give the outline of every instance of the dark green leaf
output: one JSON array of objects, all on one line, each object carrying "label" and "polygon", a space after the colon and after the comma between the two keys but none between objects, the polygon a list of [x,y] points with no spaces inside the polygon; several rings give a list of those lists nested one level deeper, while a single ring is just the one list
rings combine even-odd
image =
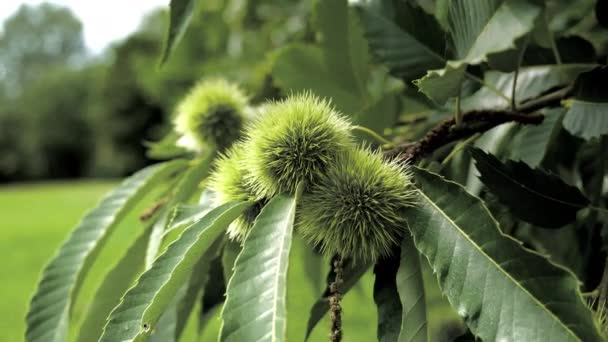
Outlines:
[{"label": "dark green leaf", "polygon": [[[223,255],[213,260],[210,266],[209,273],[209,278],[213,281],[208,281],[205,286],[201,299],[201,303],[198,326],[199,336],[203,333],[210,317],[214,313],[216,308],[224,303],[226,290],[226,278],[224,274]],[[229,241],[224,247],[224,255],[226,252],[226,248],[230,243]],[[234,258],[233,263],[230,265],[231,269],[234,264]]]},{"label": "dark green leaf", "polygon": [[112,341],[139,340],[144,339],[154,331],[156,323],[163,312],[174,299],[176,294],[187,279],[193,267],[231,222],[250,206],[251,202],[232,202],[223,205],[209,212],[204,218],[187,228],[177,241],[171,244],[164,253],[159,256],[148,270],[142,274],[136,285],[129,290],[122,299],[120,304],[113,310],[100,341]]},{"label": "dark green leaf", "polygon": [[[395,255],[394,256],[378,261],[374,268],[375,279],[373,293],[374,302],[376,303],[378,314],[378,341],[383,342],[391,342],[398,341],[400,335],[402,320],[401,318],[403,310],[402,305],[399,299],[399,294],[397,290],[396,278],[399,267],[399,256]],[[398,248],[393,252],[397,254]]]},{"label": "dark green leaf", "polygon": [[184,33],[185,32],[190,21],[195,7],[195,0],[171,0],[170,5],[170,12],[169,25],[164,46],[161,60],[161,64],[166,62],[178,43]]},{"label": "dark green leaf", "polygon": [[234,272],[227,286],[226,300],[222,314],[223,323],[220,337],[220,341],[242,341],[246,340],[265,341],[285,341],[287,328],[286,283],[287,270],[292,238],[296,206],[298,196],[280,195],[271,200],[262,210],[257,218],[251,231],[245,239],[243,248],[235,262]]},{"label": "dark green leaf", "polygon": [[138,172],[126,180],[100,202],[98,206],[89,212],[77,226],[47,266],[44,271],[36,292],[32,299],[27,317],[26,341],[64,341],[67,337],[67,327],[73,298],[77,295],[79,283],[85,276],[95,256],[103,247],[108,238],[121,220],[145,194],[167,178],[172,176],[185,166],[183,161],[174,161],[148,167]]},{"label": "dark green leaf", "polygon": [[608,134],[608,67],[600,67],[591,71],[581,74],[575,82],[575,94],[574,99],[570,102],[570,107],[563,121],[564,128],[574,135],[588,140]]},{"label": "dark green leaf", "polygon": [[398,2],[379,0],[373,0],[362,3],[357,6],[370,48],[376,59],[388,66],[392,74],[406,80],[413,80],[425,74],[427,70],[440,68],[444,66],[446,60],[445,55],[445,35],[434,18],[426,13],[422,9],[415,7],[404,1]]},{"label": "dark green leaf", "polygon": [[476,167],[479,171],[481,180],[500,201],[510,209],[513,214],[523,220],[542,227],[551,228],[558,228],[574,220],[579,209],[586,207],[590,201],[576,188],[567,184],[555,175],[547,173],[539,169],[533,169],[523,162],[509,161],[503,165],[497,158],[478,149],[470,149],[471,153],[476,163]]},{"label": "dark green leaf", "polygon": [[578,280],[567,270],[550,263],[545,257],[523,248],[519,242],[501,233],[497,223],[479,198],[470,195],[458,184],[447,181],[439,176],[420,169],[414,169],[420,203],[409,212],[408,223],[418,250],[426,257],[437,276],[443,292],[452,306],[465,321],[473,333],[484,341],[508,340],[525,341],[602,341],[596,327],[593,315],[580,294]]},{"label": "dark green leaf", "polygon": [[596,3],[595,12],[598,23],[605,28],[608,28],[608,1],[606,0],[596,0]]},{"label": "dark green leaf", "polygon": [[404,237],[401,247],[401,259],[396,279],[396,283],[399,296],[403,310],[401,317],[402,321],[400,327],[399,342],[428,342],[428,336],[427,312],[425,298],[425,291],[419,253],[414,245],[412,238],[409,235]]},{"label": "dark green leaf", "polygon": [[315,24],[321,35],[321,43],[326,67],[333,74],[331,79],[344,89],[350,89],[357,96],[366,97],[365,87],[368,75],[368,54],[367,43],[364,38],[356,17],[352,15],[347,5],[347,0],[326,0],[316,2],[315,11]]}]

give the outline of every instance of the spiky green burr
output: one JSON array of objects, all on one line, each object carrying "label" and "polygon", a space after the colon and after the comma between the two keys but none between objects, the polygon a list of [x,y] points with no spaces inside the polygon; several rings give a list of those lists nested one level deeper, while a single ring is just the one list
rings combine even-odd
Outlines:
[{"label": "spiky green burr", "polygon": [[393,161],[385,161],[380,153],[361,148],[357,148],[341,154],[315,186],[303,196],[297,212],[297,226],[304,238],[328,255],[339,255],[344,258],[350,258],[357,262],[373,262],[390,254],[392,247],[398,244],[402,235],[406,230],[405,209],[415,204],[415,196],[410,175],[407,171],[407,166]]}]

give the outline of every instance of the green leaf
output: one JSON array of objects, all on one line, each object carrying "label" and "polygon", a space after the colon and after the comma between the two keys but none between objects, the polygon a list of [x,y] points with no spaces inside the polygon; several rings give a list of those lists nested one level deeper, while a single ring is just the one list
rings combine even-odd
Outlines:
[{"label": "green leaf", "polygon": [[31,301],[27,317],[26,341],[64,341],[67,337],[67,328],[70,317],[72,301],[77,295],[79,284],[85,276],[94,258],[104,246],[106,241],[118,224],[135,204],[140,200],[152,189],[167,178],[172,177],[184,167],[184,162],[180,160],[151,166],[138,172],[124,181],[81,220],[72,233],[49,263],[44,270],[38,287]]},{"label": "green leaf", "polygon": [[[329,285],[335,280],[335,274],[333,270],[333,266],[330,266],[330,270],[327,277],[327,282],[328,286],[320,298],[315,303],[311,309],[310,315],[307,326],[306,335],[307,340],[314,328],[317,324],[329,310],[329,305],[328,300],[330,294]],[[343,296],[361,279],[370,267],[370,264],[355,264],[345,261],[343,268],[343,279],[340,289]]]},{"label": "green leaf", "polygon": [[558,133],[561,127],[561,122],[565,110],[562,108],[553,108],[542,111],[545,117],[542,123],[538,125],[519,125],[518,130],[511,139],[508,150],[508,159],[516,160],[520,160],[534,168],[539,166],[544,159],[550,144],[553,139]]},{"label": "green leaf", "polygon": [[488,55],[516,48],[515,41],[532,30],[537,17],[541,12],[540,8],[525,0],[471,0],[467,1],[451,1],[449,11],[449,30],[455,47],[457,60],[448,61],[443,69],[428,71],[424,77],[415,82],[421,91],[434,100],[441,104],[445,103],[449,98],[458,96],[464,79],[467,64],[472,65],[481,63],[488,60]]},{"label": "green leaf", "polygon": [[461,85],[465,78],[466,66],[463,64],[453,67],[450,63],[443,69],[435,70],[431,70],[422,78],[414,81],[414,84],[418,87],[419,91],[423,93],[428,97],[439,104],[443,105],[448,99],[459,96],[461,89]]},{"label": "green leaf", "polygon": [[[517,81],[516,97],[517,105],[525,104],[526,101],[537,97],[554,88],[567,85],[574,81],[579,74],[591,69],[595,66],[591,64],[564,64],[562,65],[550,65],[523,67],[520,69]],[[462,109],[466,111],[470,110],[493,109],[491,110],[509,108],[510,102],[499,96],[488,88],[483,87],[473,95],[461,101]],[[514,77],[514,73],[504,73],[493,71],[485,72],[484,83],[492,86],[504,94],[510,94],[512,87]]]},{"label": "green leaf", "polygon": [[378,341],[383,342],[389,342],[398,341],[401,329],[402,304],[399,299],[399,294],[397,289],[396,278],[399,267],[399,256],[393,256],[393,257],[381,260],[375,265],[374,269],[375,279],[373,291],[373,296],[378,312],[378,327],[377,331]]},{"label": "green leaf", "polygon": [[[347,115],[358,112],[363,106],[362,98],[348,88],[341,87],[334,78],[325,63],[323,55],[323,50],[315,46],[297,44],[293,44],[279,50],[276,54],[272,72],[273,79],[277,86],[287,93],[290,91],[298,92],[305,91],[314,91],[317,95],[333,99],[332,102],[339,109]],[[326,75],[322,80],[318,75]]]},{"label": "green leaf", "polygon": [[79,335],[76,341],[97,341],[101,335],[107,319],[111,312],[120,302],[122,296],[130,287],[137,278],[144,270],[146,251],[151,229],[147,229],[132,245],[104,279],[102,284],[96,292],[94,299],[87,311],[87,315],[79,330]]},{"label": "green leaf", "polygon": [[459,63],[478,64],[487,60],[487,55],[493,53],[504,51],[511,48],[515,48],[515,40],[532,31],[536,18],[541,13],[541,8],[526,0],[470,0],[468,1],[451,1],[449,11],[449,29],[455,48]]},{"label": "green leaf", "polygon": [[195,5],[195,0],[171,0],[170,5],[170,12],[169,25],[164,46],[161,60],[161,64],[165,63],[177,45],[177,44],[186,30],[189,23],[192,17]]},{"label": "green leaf", "polygon": [[182,147],[178,146],[177,143],[179,136],[177,133],[172,130],[163,138],[159,141],[155,142],[143,142],[147,149],[146,154],[148,158],[159,160],[164,160],[179,157],[185,156],[191,154],[191,152]]},{"label": "green leaf", "polygon": [[211,262],[209,272],[209,279],[213,279],[213,281],[208,281],[205,286],[202,295],[199,315],[198,326],[199,335],[203,334],[207,325],[207,324],[218,308],[220,306],[224,303],[226,290],[226,278],[224,274],[223,257],[226,252],[226,248],[231,242],[228,240],[224,247],[224,252],[222,256],[215,259]]},{"label": "green leaf", "polygon": [[356,8],[359,13],[371,51],[377,60],[387,65],[392,74],[407,81],[418,78],[425,74],[427,70],[440,68],[444,66],[446,60],[445,55],[445,35],[435,19],[419,8],[404,1],[396,2],[380,0],[372,0],[357,4]]},{"label": "green leaf", "polygon": [[161,217],[154,224],[148,247],[146,262],[148,268],[155,259],[160,250],[165,232],[172,218],[172,214],[171,210],[178,205],[188,201],[197,194],[201,190],[199,186],[202,181],[207,177],[212,162],[216,155],[216,151],[208,151],[207,154],[200,158],[191,162],[191,166],[187,169],[178,181],[169,200],[165,205],[162,211]]},{"label": "green leaf", "polygon": [[574,135],[588,140],[608,134],[608,93],[608,67],[600,67],[591,71],[581,74],[575,82],[575,94],[574,98],[571,102],[563,122],[564,128]]},{"label": "green leaf", "polygon": [[209,280],[214,282],[218,280],[211,277],[210,269],[213,262],[218,260],[219,252],[224,244],[224,239],[220,237],[199,261],[193,270],[188,283],[185,294],[178,304],[177,309],[177,325],[175,329],[175,336],[176,340],[179,340],[185,328],[188,319],[197,302],[199,301]]},{"label": "green leaf", "polygon": [[193,205],[185,204],[179,204],[172,209],[167,219],[166,228],[161,238],[161,242],[158,248],[159,251],[165,251],[166,247],[178,238],[186,228],[203,218],[206,214],[214,208],[216,202],[214,199],[215,194],[210,191],[205,190],[202,195],[200,200],[200,204]]},{"label": "green leaf", "polygon": [[316,26],[321,34],[321,44],[326,67],[333,75],[332,79],[342,88],[351,89],[356,96],[367,96],[365,88],[367,80],[369,63],[367,43],[363,37],[363,33],[354,14],[349,10],[346,0],[322,0],[316,2],[314,13]]},{"label": "green leaf", "polygon": [[410,236],[405,236],[401,246],[401,259],[399,269],[397,273],[396,282],[398,292],[402,307],[403,307],[399,338],[399,342],[428,342],[428,336],[427,312],[425,298],[425,292],[419,254]]},{"label": "green leaf", "polygon": [[223,323],[220,337],[220,341],[242,341],[246,340],[265,341],[285,341],[287,328],[286,287],[287,268],[292,237],[296,206],[298,196],[286,195],[279,195],[271,200],[262,210],[246,238],[241,252],[235,261],[234,272],[228,283],[225,305],[221,315]]},{"label": "green leaf", "polygon": [[223,205],[211,211],[202,219],[185,230],[178,240],[171,244],[164,253],[157,258],[152,265],[138,280],[137,284],[128,291],[122,299],[120,304],[113,310],[100,341],[134,341],[144,339],[154,331],[156,322],[164,311],[174,298],[181,286],[187,279],[192,269],[201,257],[224,231],[230,223],[252,204],[251,202],[231,202]]},{"label": "green leaf", "polygon": [[414,169],[420,203],[408,213],[408,224],[418,250],[426,257],[437,276],[443,292],[452,306],[464,320],[473,333],[484,341],[506,340],[525,341],[601,341],[593,316],[579,292],[579,283],[572,273],[561,267],[550,263],[545,257],[523,248],[519,242],[501,233],[497,223],[481,200],[467,193],[464,188],[439,176],[420,169]]},{"label": "green leaf", "polygon": [[514,215],[527,222],[546,228],[558,228],[575,220],[577,211],[589,205],[589,200],[581,193],[579,189],[569,185],[555,175],[547,173],[539,169],[533,169],[523,162],[509,161],[503,164],[497,158],[478,149],[474,148],[470,150],[472,156],[475,160],[477,169],[480,173],[480,180],[488,187],[490,191],[498,197],[499,201],[508,207]]}]

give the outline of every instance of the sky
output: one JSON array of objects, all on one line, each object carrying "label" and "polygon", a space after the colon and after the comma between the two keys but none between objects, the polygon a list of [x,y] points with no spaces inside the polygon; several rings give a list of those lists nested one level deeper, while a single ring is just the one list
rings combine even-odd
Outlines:
[{"label": "sky", "polygon": [[[108,44],[112,42],[128,36],[131,32],[135,31],[144,15],[155,8],[163,6],[168,6],[169,0],[103,0],[99,1],[81,0],[47,0],[47,2],[69,7],[83,24],[85,42],[90,51],[97,53],[101,52]],[[40,0],[27,0],[23,1],[7,0],[0,0],[0,22],[2,23],[9,17],[17,11],[21,4],[38,4],[44,2]]]}]

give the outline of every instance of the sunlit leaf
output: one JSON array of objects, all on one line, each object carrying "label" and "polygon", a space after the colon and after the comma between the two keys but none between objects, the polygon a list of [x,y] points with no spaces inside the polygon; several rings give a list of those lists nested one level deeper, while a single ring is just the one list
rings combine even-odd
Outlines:
[{"label": "sunlit leaf", "polygon": [[280,195],[271,200],[262,210],[246,238],[241,252],[235,261],[234,272],[227,286],[226,300],[222,314],[223,323],[220,337],[220,341],[242,341],[246,340],[265,341],[285,341],[287,329],[287,311],[286,298],[287,270],[292,237],[296,206],[298,196]]},{"label": "sunlit leaf", "polygon": [[151,166],[138,172],[124,181],[83,218],[44,270],[38,287],[31,301],[27,317],[26,341],[64,341],[67,337],[67,328],[70,317],[72,300],[77,295],[79,284],[86,274],[94,258],[104,246],[106,241],[121,220],[135,205],[148,192],[163,181],[172,176],[185,166],[183,161],[175,161]]},{"label": "sunlit leaf", "polygon": [[223,205],[211,211],[202,219],[185,230],[178,240],[168,246],[167,250],[156,259],[150,268],[142,274],[136,285],[129,290],[122,299],[120,304],[115,308],[109,318],[100,341],[127,341],[144,339],[154,331],[157,321],[170,303],[174,300],[176,293],[187,280],[192,268],[200,259],[208,249],[227,228],[229,224],[252,204],[249,202],[231,202]]}]

